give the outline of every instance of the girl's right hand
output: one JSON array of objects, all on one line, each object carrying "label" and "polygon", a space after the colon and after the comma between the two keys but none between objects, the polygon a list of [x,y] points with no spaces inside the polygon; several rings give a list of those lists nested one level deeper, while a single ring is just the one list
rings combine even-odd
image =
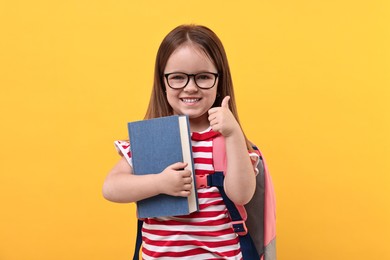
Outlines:
[{"label": "girl's right hand", "polygon": [[186,197],[190,195],[190,191],[192,187],[192,175],[190,170],[184,169],[189,163],[178,162],[171,165],[164,169],[164,171],[159,174],[159,189],[161,193],[173,196],[177,196]]}]

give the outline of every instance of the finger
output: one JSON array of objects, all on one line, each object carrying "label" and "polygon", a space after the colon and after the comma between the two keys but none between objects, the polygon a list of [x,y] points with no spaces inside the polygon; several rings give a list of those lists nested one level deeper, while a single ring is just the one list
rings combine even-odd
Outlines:
[{"label": "finger", "polygon": [[190,184],[185,184],[183,187],[184,190],[186,191],[190,191],[192,187],[192,185]]},{"label": "finger", "polygon": [[183,179],[184,184],[191,184],[192,182],[192,178],[191,177],[187,177]]},{"label": "finger", "polygon": [[222,99],[221,107],[229,109],[229,104],[230,96],[225,96],[223,100]]},{"label": "finger", "polygon": [[210,122],[210,125],[215,132],[219,124],[217,120],[214,120]]},{"label": "finger", "polygon": [[219,112],[217,111],[221,108],[219,107],[212,107],[214,108],[210,108],[208,111],[209,116],[217,112]]},{"label": "finger", "polygon": [[186,197],[187,197],[192,193],[188,190],[183,191],[179,192],[179,195],[177,196]]},{"label": "finger", "polygon": [[190,170],[183,170],[181,174],[182,177],[185,178],[191,178],[192,173],[191,172]]},{"label": "finger", "polygon": [[210,123],[211,123],[217,119],[216,115],[209,115],[208,119]]},{"label": "finger", "polygon": [[190,170],[185,169],[181,171],[181,177],[184,178],[188,178],[192,176],[190,175],[192,175]]},{"label": "finger", "polygon": [[169,168],[173,169],[174,170],[178,170],[183,169],[189,164],[187,163],[182,162],[178,162],[176,163],[175,163],[169,166]]}]

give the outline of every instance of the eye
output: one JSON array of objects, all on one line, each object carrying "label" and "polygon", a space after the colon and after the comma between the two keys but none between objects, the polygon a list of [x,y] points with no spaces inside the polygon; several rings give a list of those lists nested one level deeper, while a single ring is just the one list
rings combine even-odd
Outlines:
[{"label": "eye", "polygon": [[177,81],[182,81],[186,80],[186,76],[187,75],[183,74],[176,73],[174,74],[169,75],[168,80]]},{"label": "eye", "polygon": [[211,80],[213,79],[213,75],[209,73],[201,73],[200,75],[199,73],[196,77],[197,80],[205,81],[206,80]]}]

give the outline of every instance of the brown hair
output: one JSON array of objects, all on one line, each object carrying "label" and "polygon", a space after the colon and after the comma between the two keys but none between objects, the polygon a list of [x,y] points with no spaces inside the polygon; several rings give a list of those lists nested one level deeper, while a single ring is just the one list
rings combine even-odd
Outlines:
[{"label": "brown hair", "polygon": [[[210,59],[215,65],[219,75],[217,90],[217,97],[212,107],[220,106],[222,101],[225,96],[230,96],[229,107],[235,118],[239,122],[230,70],[226,54],[222,43],[216,34],[207,27],[199,25],[180,25],[171,31],[163,40],[158,50],[155,63],[154,82],[151,96],[145,118],[148,119],[172,115],[173,111],[168,102],[165,92],[164,76],[163,75],[168,59],[175,50],[185,44],[192,44],[201,49]],[[248,148],[252,149],[247,139]]]}]

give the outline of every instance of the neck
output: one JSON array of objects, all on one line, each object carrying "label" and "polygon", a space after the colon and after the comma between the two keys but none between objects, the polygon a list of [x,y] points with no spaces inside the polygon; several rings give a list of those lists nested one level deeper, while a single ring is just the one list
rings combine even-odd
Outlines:
[{"label": "neck", "polygon": [[203,117],[199,117],[201,118],[191,118],[189,119],[190,125],[190,131],[193,132],[200,132],[206,130],[210,125],[208,119]]}]

